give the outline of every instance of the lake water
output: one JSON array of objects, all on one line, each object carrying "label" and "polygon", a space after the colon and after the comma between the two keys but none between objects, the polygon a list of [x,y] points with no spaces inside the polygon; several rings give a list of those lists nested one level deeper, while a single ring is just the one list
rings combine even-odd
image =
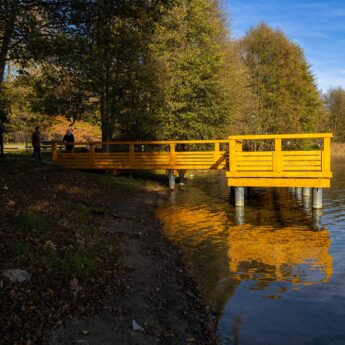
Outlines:
[{"label": "lake water", "polygon": [[198,174],[171,193],[169,202],[161,206],[157,212],[164,225],[166,236],[182,248],[195,276],[201,287],[206,300],[219,314],[218,332],[224,344],[241,344],[245,345],[268,344],[345,344],[345,159],[333,162],[332,169],[334,173],[332,188],[324,191],[324,207],[322,211],[313,211],[308,208],[308,200],[298,199],[287,189],[254,189],[246,203],[244,210],[233,207],[229,201],[229,192],[223,172]]}]

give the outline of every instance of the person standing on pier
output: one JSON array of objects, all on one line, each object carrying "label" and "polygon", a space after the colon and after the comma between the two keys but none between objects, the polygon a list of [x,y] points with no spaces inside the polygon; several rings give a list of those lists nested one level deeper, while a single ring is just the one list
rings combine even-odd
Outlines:
[{"label": "person standing on pier", "polygon": [[40,127],[36,127],[35,130],[32,135],[32,139],[33,153],[32,157],[33,157],[39,160],[40,161],[42,161],[41,154],[41,140]]},{"label": "person standing on pier", "polygon": [[75,142],[74,136],[70,128],[68,128],[64,137],[63,136],[63,141],[65,145],[66,149],[66,152],[72,152],[74,147],[73,142],[74,144],[74,140]]}]

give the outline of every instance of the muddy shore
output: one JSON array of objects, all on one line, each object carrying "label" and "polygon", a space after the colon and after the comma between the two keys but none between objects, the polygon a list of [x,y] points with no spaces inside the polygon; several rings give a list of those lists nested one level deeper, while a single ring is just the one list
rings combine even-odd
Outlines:
[{"label": "muddy shore", "polygon": [[[101,345],[120,344],[217,344],[215,317],[209,307],[204,305],[197,285],[184,262],[182,252],[168,241],[162,233],[161,225],[155,216],[155,210],[167,197],[167,188],[157,183],[141,181],[109,176],[102,176],[58,169],[50,166],[27,162],[4,160],[0,162],[1,214],[0,236],[2,241],[1,256],[5,255],[1,271],[8,265],[21,264],[21,268],[31,270],[32,278],[30,282],[18,287],[1,278],[1,328],[7,331],[5,344],[45,344],[54,345],[77,344]],[[92,236],[83,238],[85,248],[90,240],[89,254],[96,256],[101,265],[86,278],[76,278],[73,274],[68,279],[58,278],[60,273],[54,268],[43,266],[37,271],[23,261],[7,257],[12,255],[11,244],[23,231],[18,224],[11,221],[16,217],[37,203],[46,205],[41,210],[51,220],[71,212],[67,224],[73,221],[73,205],[85,205],[91,210],[83,221],[92,225]],[[31,244],[36,235],[36,248],[43,247],[49,237],[49,231],[43,235],[33,232],[28,240]],[[71,236],[70,225],[63,227],[60,223],[51,230],[55,233],[61,231],[60,236]],[[60,257],[64,257],[67,245],[52,237]],[[62,302],[70,307],[60,310],[57,318],[50,305]],[[24,333],[18,328],[11,326],[11,318],[30,331]],[[32,309],[20,308],[20,304],[36,309],[36,322],[30,314]],[[81,232],[76,230],[77,234],[65,241],[72,245]],[[56,205],[64,204],[67,198],[69,211],[63,205],[59,213]],[[36,325],[41,333],[35,336],[33,329]],[[46,291],[54,290],[50,301]],[[111,257],[105,252],[114,249]],[[44,296],[44,303],[36,296]],[[49,207],[54,196],[54,207]],[[45,279],[41,285],[43,275]]]}]

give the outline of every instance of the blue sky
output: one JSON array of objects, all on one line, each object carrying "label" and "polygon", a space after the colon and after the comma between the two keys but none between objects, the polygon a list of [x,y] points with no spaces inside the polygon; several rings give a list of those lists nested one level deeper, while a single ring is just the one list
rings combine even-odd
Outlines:
[{"label": "blue sky", "polygon": [[299,44],[304,50],[306,57],[320,89],[326,91],[329,87],[341,86],[345,89],[345,0],[331,1],[314,1],[282,0],[283,1],[264,0],[223,0],[223,6],[226,11],[233,38],[239,38],[250,28],[263,21],[275,28],[279,28],[292,40]]}]

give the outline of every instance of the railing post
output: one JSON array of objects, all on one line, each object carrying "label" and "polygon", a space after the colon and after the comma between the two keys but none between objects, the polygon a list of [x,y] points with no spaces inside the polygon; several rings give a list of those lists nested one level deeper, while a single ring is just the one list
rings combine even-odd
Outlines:
[{"label": "railing post", "polygon": [[242,152],[243,146],[243,142],[239,140],[237,140],[236,143],[236,152]]},{"label": "railing post", "polygon": [[330,143],[331,139],[329,138],[323,138],[323,142],[322,161],[322,172],[330,172]]},{"label": "railing post", "polygon": [[237,169],[236,152],[236,140],[232,139],[230,139],[229,142],[229,169],[231,173],[235,173]]},{"label": "railing post", "polygon": [[134,145],[135,144],[129,144],[129,167],[132,168],[133,168],[135,160]]},{"label": "railing post", "polygon": [[91,166],[91,168],[94,164],[94,145],[95,144],[91,143],[89,145],[89,166]]},{"label": "railing post", "polygon": [[54,141],[52,144],[52,161],[53,163],[56,162],[57,158],[57,155],[56,144]]},{"label": "railing post", "polygon": [[276,172],[280,172],[283,170],[282,167],[282,139],[280,138],[276,138],[275,141],[275,147],[273,159],[273,171]]},{"label": "railing post", "polygon": [[213,144],[215,145],[214,148],[214,163],[216,163],[220,158],[220,144],[218,143]]},{"label": "railing post", "polygon": [[174,168],[174,167],[176,159],[175,144],[169,144],[170,152],[170,160],[169,165],[170,165],[173,170]]}]

